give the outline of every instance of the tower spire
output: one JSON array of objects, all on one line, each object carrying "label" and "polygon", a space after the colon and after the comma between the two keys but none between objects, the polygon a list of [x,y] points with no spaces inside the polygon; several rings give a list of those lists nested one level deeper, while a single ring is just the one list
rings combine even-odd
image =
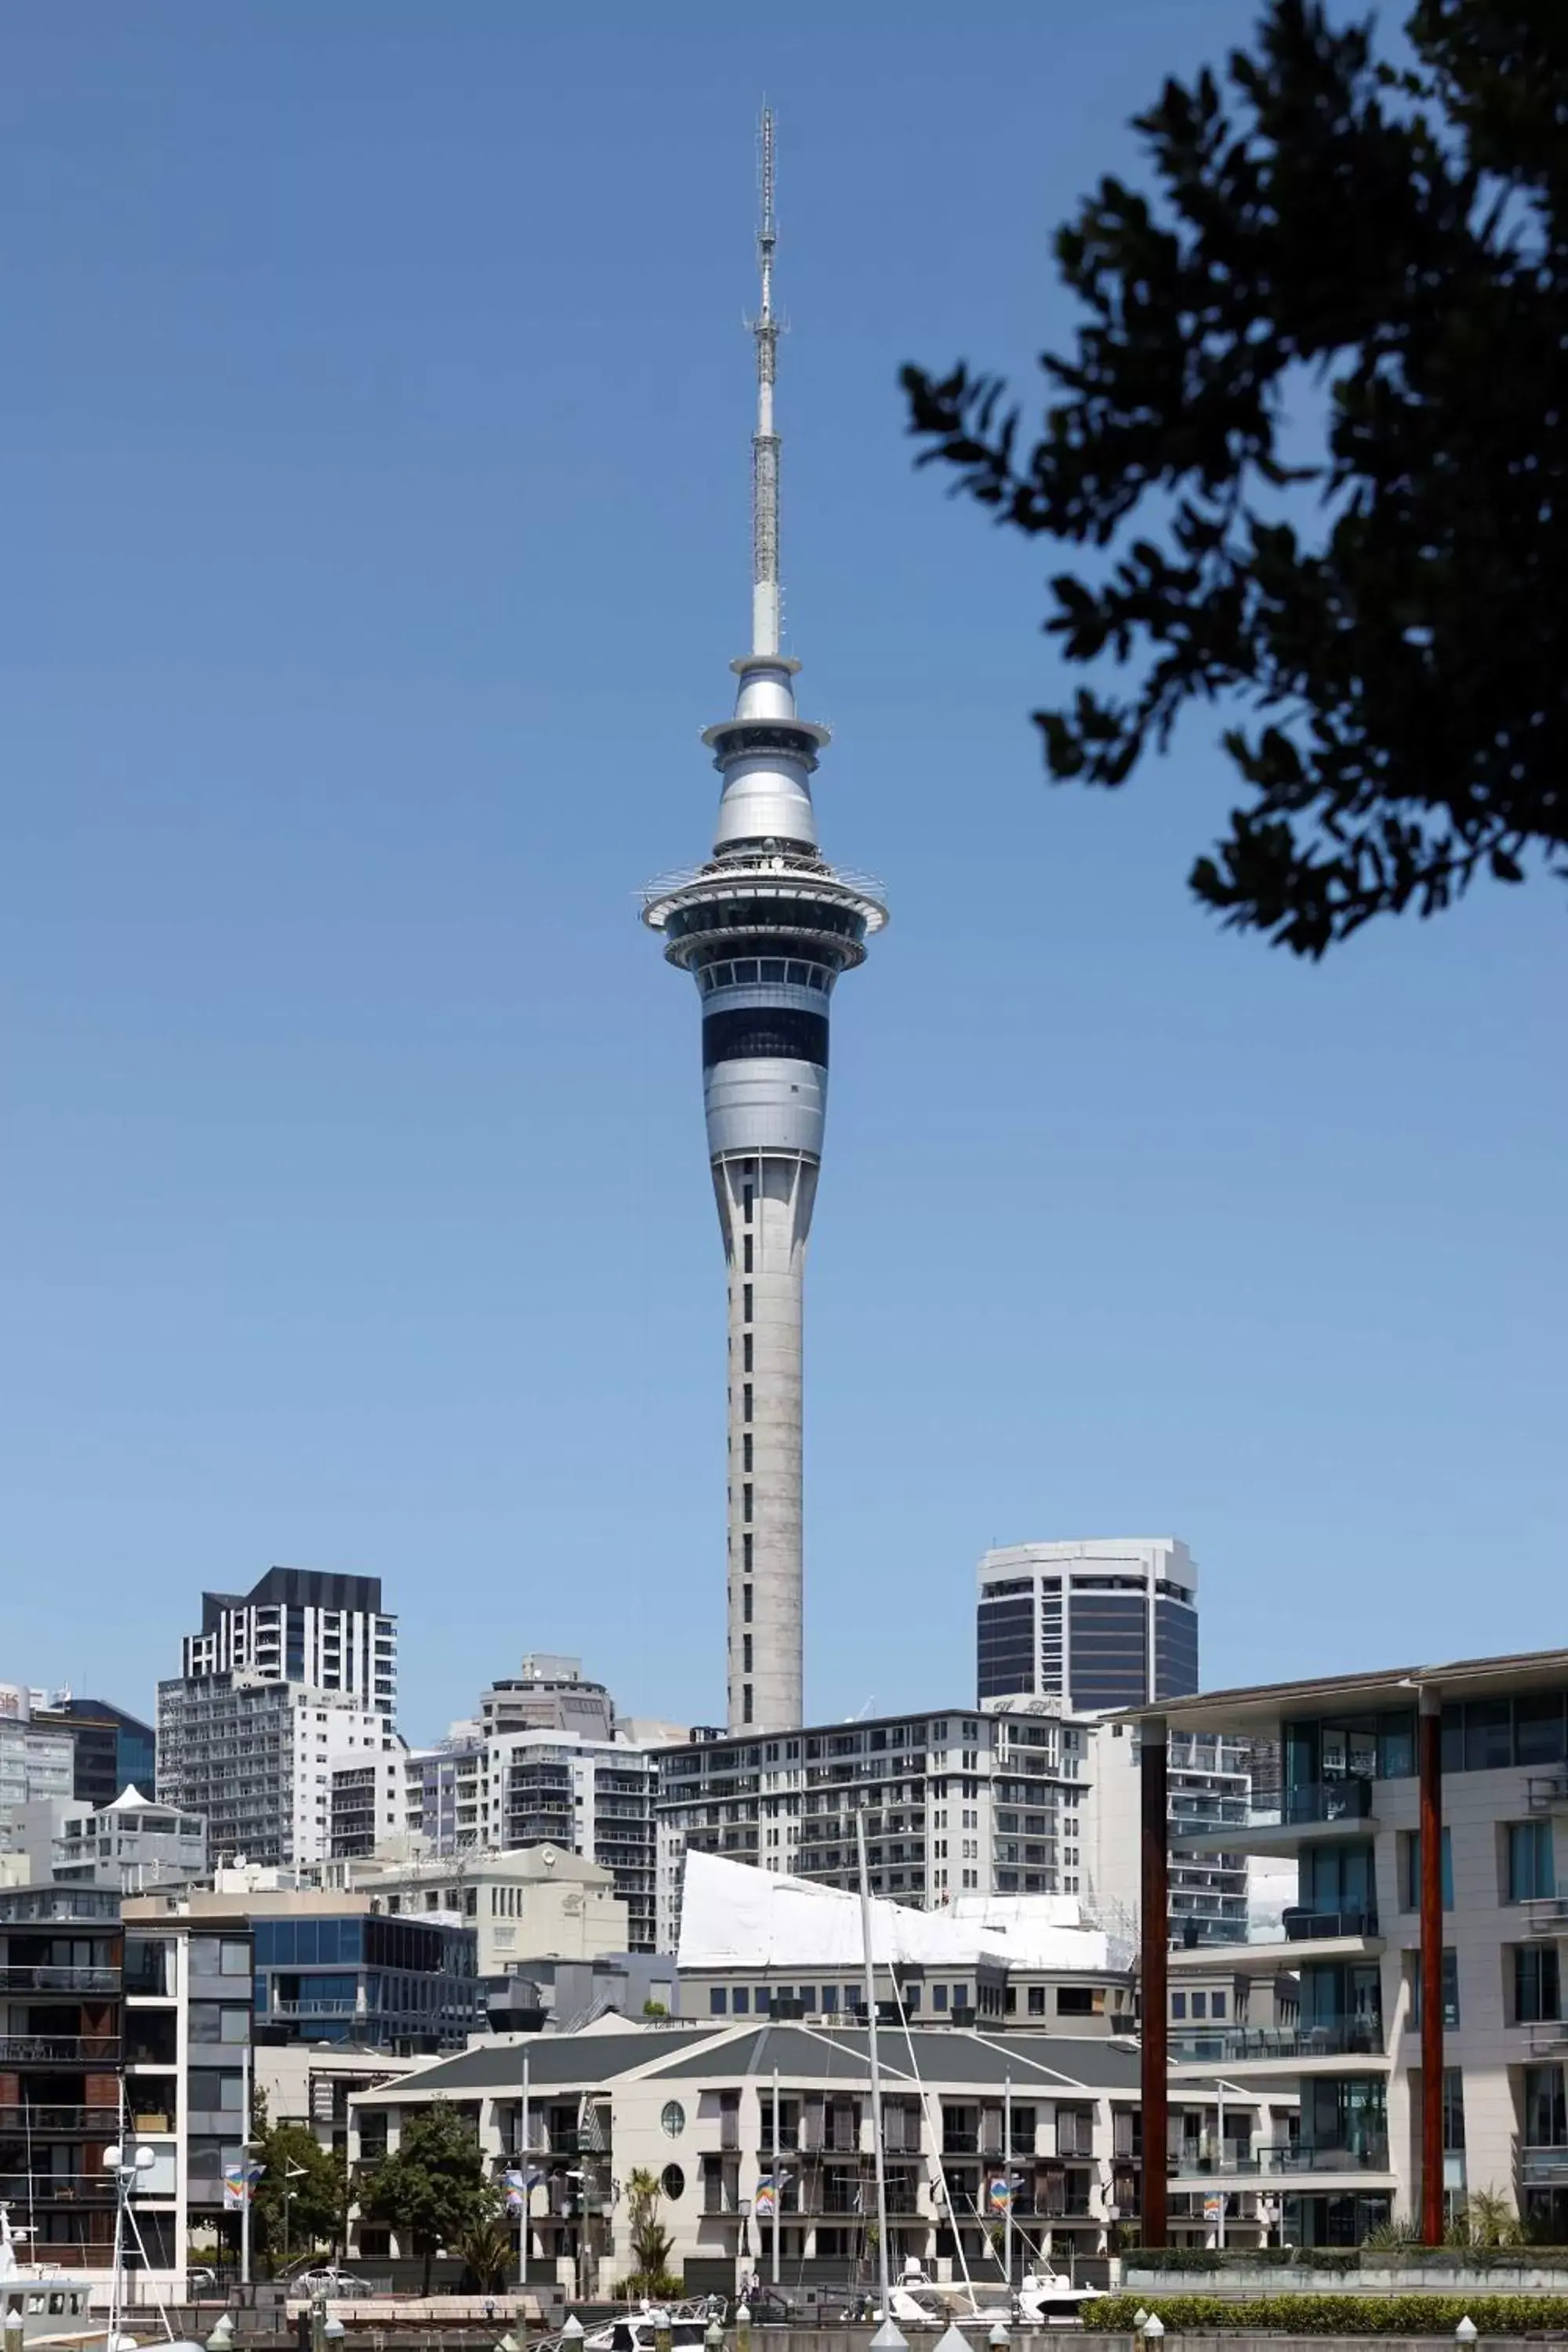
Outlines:
[{"label": "tower spire", "polygon": [[761,211],[758,243],[762,306],[752,326],[756,355],[757,415],[752,442],[752,536],[753,541],[752,654],[775,656],[780,650],[779,509],[779,438],[774,429],[773,400],[778,329],[773,308],[773,271],[776,236],[774,211],[774,123],[772,109],[764,107],[760,124]]}]

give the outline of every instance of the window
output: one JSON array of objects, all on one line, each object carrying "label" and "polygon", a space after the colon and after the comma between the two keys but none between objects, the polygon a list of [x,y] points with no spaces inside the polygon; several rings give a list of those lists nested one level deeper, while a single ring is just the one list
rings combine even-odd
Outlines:
[{"label": "window", "polygon": [[948,1988],[944,1985],[935,1985],[932,1990],[933,2008],[941,2011],[945,2011],[948,2006]]},{"label": "window", "polygon": [[744,1623],[749,1624],[753,1622],[753,1587],[749,1581],[742,1585],[742,1618]]},{"label": "window", "polygon": [[1045,1986],[1029,1986],[1027,1990],[1027,2011],[1030,2016],[1043,2017],[1046,2013]]},{"label": "window", "polygon": [[753,1467],[753,1442],[752,1433],[747,1430],[742,1438],[742,1468],[747,1473],[751,1473]]},{"label": "window", "polygon": [[[1446,2030],[1456,2029],[1459,2023],[1459,1998],[1457,1953],[1453,1948],[1445,1948],[1441,1954],[1444,2023]],[[1414,1975],[1412,2003],[1412,2022],[1419,2026],[1422,2004],[1420,1958],[1418,1953],[1413,1955]]]},{"label": "window", "polygon": [[752,1684],[747,1683],[742,1685],[742,1720],[748,1724],[753,1720],[753,1696]]},{"label": "window", "polygon": [[742,1417],[745,1422],[750,1423],[753,1417],[753,1389],[751,1382],[743,1384],[742,1400]]},{"label": "window", "polygon": [[749,1281],[742,1285],[742,1308],[743,1321],[749,1324],[753,1318],[753,1286]]},{"label": "window", "polygon": [[752,1670],[752,1635],[747,1633],[743,1637],[743,1671],[749,1675]]},{"label": "window", "polygon": [[1190,1997],[1190,2012],[1193,2020],[1202,2020],[1207,2017],[1207,1994],[1201,1990],[1194,1990]]},{"label": "window", "polygon": [[710,1987],[710,2013],[718,2017],[727,2013],[728,1999],[727,1989],[721,1986]]},{"label": "window", "polygon": [[[1401,1844],[1402,1864],[1401,1905],[1405,1910],[1415,1911],[1420,1908],[1420,1838],[1418,1831],[1405,1834]],[[1440,1861],[1442,1907],[1446,1911],[1453,1908],[1452,1857],[1450,1831],[1446,1827],[1442,1830]]]},{"label": "window", "polygon": [[752,1485],[749,1482],[744,1482],[742,1487],[742,1517],[749,1522],[752,1517]]},{"label": "window", "polygon": [[1563,2070],[1558,2065],[1525,2066],[1522,2079],[1525,2146],[1531,2147],[1568,2146],[1568,2102],[1565,2098]]},{"label": "window", "polygon": [[743,1238],[743,1270],[748,1275],[753,1272],[753,1235],[748,1232]]},{"label": "window", "polygon": [[664,2168],[660,2179],[660,2187],[664,2197],[672,2202],[678,2201],[683,2195],[686,2183],[682,2168],[673,2163]]},{"label": "window", "polygon": [[731,1999],[731,2013],[735,2015],[742,2015],[749,2013],[750,2002],[749,1988],[743,1987],[737,1987],[733,1989]]},{"label": "window", "polygon": [[684,2130],[686,2118],[684,2109],[678,2101],[670,2100],[662,2108],[660,2117],[661,2126],[667,2137],[678,2138]]},{"label": "window", "polygon": [[752,1538],[750,1531],[742,1534],[742,1566],[745,1573],[749,1576],[752,1569]]},{"label": "window", "polygon": [[1057,2006],[1058,2014],[1085,2016],[1096,2014],[1095,1989],[1085,1986],[1062,1986],[1058,1989]]},{"label": "window", "polygon": [[1443,2141],[1445,2152],[1460,2152],[1466,2147],[1461,2069],[1446,2068],[1443,2078]]},{"label": "window", "polygon": [[743,1370],[750,1374],[753,1369],[753,1347],[752,1335],[749,1331],[743,1335]]},{"label": "window", "polygon": [[1551,1819],[1507,1824],[1507,1902],[1520,1903],[1551,1896],[1556,1893]]},{"label": "window", "polygon": [[1514,2019],[1520,2022],[1557,2021],[1561,2017],[1560,1958],[1555,1944],[1516,1947],[1513,1950]]},{"label": "window", "polygon": [[1173,2021],[1185,2021],[1187,2012],[1187,1997],[1184,1991],[1171,1993],[1171,2016]]},{"label": "window", "polygon": [[1210,2012],[1211,2020],[1218,2021],[1226,2018],[1227,2007],[1227,1996],[1224,1991],[1216,1990],[1210,1995]]}]

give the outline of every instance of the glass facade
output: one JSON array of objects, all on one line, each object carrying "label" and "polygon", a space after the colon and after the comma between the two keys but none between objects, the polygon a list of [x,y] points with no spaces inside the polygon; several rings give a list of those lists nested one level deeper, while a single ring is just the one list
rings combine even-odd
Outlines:
[{"label": "glass facade", "polygon": [[263,2042],[342,2041],[410,2054],[458,2047],[482,2021],[477,1977],[477,1936],[472,1928],[411,1918],[360,1915],[258,1921],[255,1932],[257,2040]]},{"label": "glass facade", "polygon": [[1030,1587],[1026,1580],[1021,1596],[984,1597],[977,1608],[977,1696],[982,1702],[991,1697],[1033,1693],[1035,1686],[1035,1605]]},{"label": "glass facade", "polygon": [[1145,1704],[1147,1700],[1148,1601],[1146,1591],[1095,1590],[1075,1580],[1068,1596],[1068,1631],[1071,1682],[1070,1705],[1078,1712],[1097,1712]]}]

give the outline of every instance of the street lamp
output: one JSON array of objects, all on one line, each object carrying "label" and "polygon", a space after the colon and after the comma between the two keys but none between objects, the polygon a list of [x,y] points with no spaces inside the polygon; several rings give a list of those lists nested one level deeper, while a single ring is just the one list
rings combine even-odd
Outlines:
[{"label": "street lamp", "polygon": [[286,2160],[283,2176],[283,2200],[282,2258],[286,2265],[289,2250],[289,2224],[292,2190],[290,2185],[293,2179],[306,2177],[308,2168]]}]

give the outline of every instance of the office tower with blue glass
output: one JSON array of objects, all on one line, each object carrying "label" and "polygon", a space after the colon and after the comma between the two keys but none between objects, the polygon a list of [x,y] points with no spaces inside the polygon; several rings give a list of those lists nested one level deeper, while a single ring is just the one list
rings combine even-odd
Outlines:
[{"label": "office tower with blue glass", "polygon": [[829,730],[797,715],[794,683],[801,665],[781,649],[779,444],[773,407],[779,326],[773,305],[773,129],[766,113],[762,127],[761,305],[753,326],[757,406],[752,445],[752,598],[751,650],[731,665],[739,681],[733,714],[704,733],[722,782],[712,856],[701,866],[649,887],[643,919],[663,937],[667,960],[691,973],[700,992],[703,1081],[709,1150],[728,1273],[728,1722],[731,1730],[797,1727],[803,1719],[802,1278],[823,1147],[831,997],[839,975],[863,961],[868,940],[888,919],[876,887],[827,864],[820,849],[810,784]]}]

